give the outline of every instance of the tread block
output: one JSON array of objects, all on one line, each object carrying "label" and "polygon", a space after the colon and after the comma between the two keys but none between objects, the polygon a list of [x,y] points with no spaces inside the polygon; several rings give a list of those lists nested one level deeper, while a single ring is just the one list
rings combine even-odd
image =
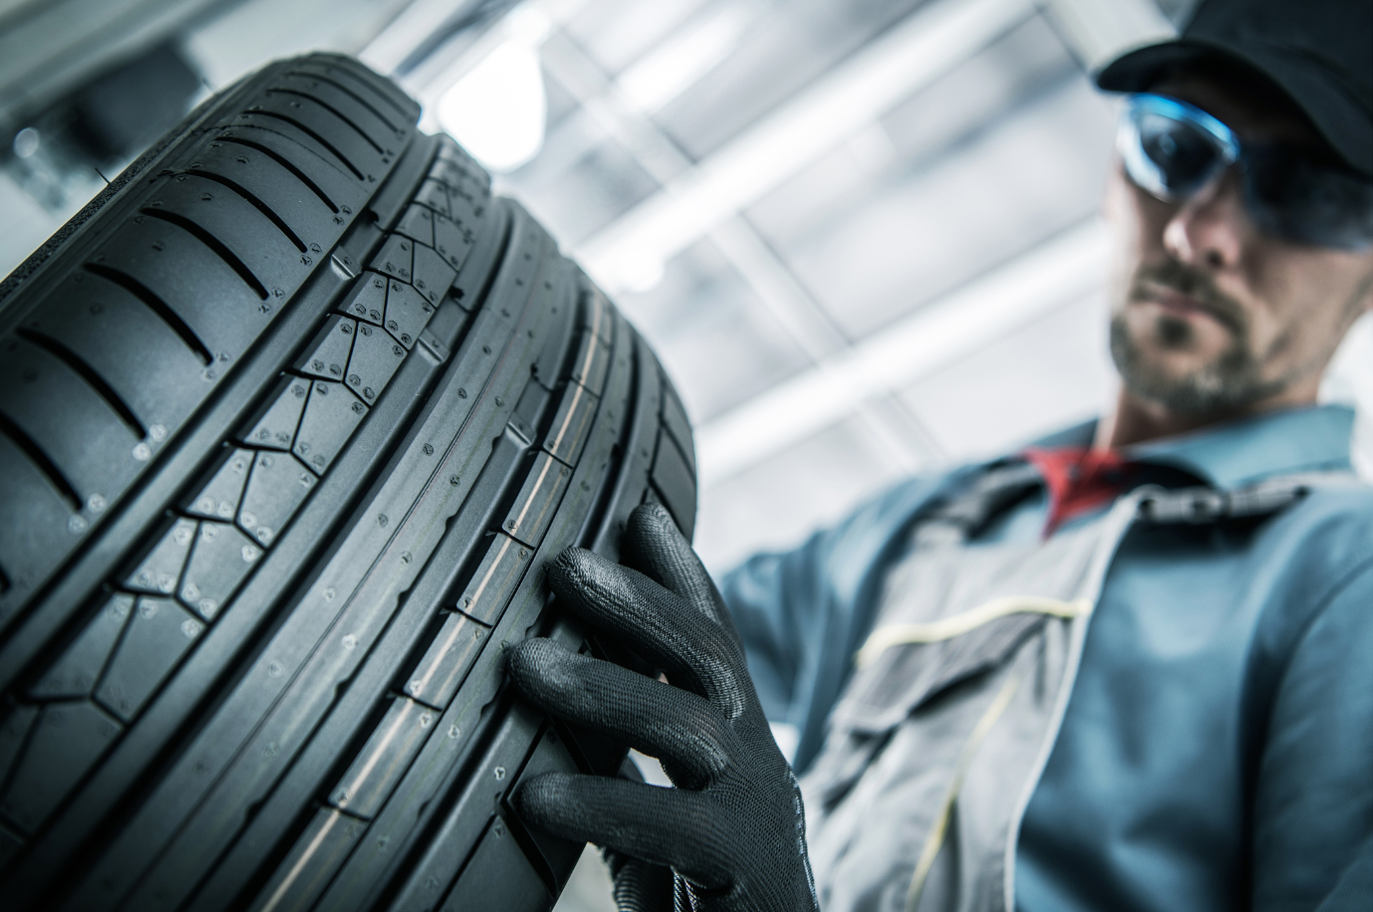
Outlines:
[{"label": "tread block", "polygon": [[329,803],[354,815],[369,820],[374,817],[403,775],[429,735],[438,717],[437,710],[403,697],[397,697],[358,756],[329,796]]},{"label": "tread block", "polygon": [[88,696],[102,672],[133,610],[136,598],[132,595],[120,593],[113,596],[100,610],[62,655],[29,691],[30,696],[37,699],[50,699]]},{"label": "tread block", "polygon": [[523,486],[501,527],[504,532],[531,547],[537,547],[552,520],[571,476],[571,469],[544,453],[540,452]]},{"label": "tread block", "polygon": [[[317,242],[313,254],[297,250],[296,242],[303,242],[284,222],[280,225],[261,211],[239,191],[197,174],[179,174],[164,183],[143,208],[145,215],[152,217],[176,216],[200,228],[196,239],[212,246],[217,242],[248,271],[257,284],[249,283],[261,297],[263,289],[273,298],[282,299],[296,290],[308,276],[321,247]],[[226,255],[225,262],[235,265]]]},{"label": "tread block", "polygon": [[444,260],[438,252],[423,246],[416,246],[413,251],[413,284],[418,293],[428,300],[431,305],[436,305],[447,293],[456,277],[456,269]]},{"label": "tread block", "polygon": [[[393,337],[366,324],[361,324],[351,357],[348,363],[346,384],[367,403],[374,403],[405,358],[406,351]],[[306,454],[300,453],[303,459]]]},{"label": "tread block", "polygon": [[195,538],[197,523],[189,519],[178,519],[136,569],[126,578],[124,586],[139,592],[169,594],[175,592]]},{"label": "tread block", "polygon": [[310,185],[309,178],[290,168],[271,152],[236,143],[215,142],[198,151],[187,167],[192,172],[203,172],[221,177],[240,187],[274,214],[305,246],[313,243],[327,248],[332,246],[342,232],[346,219],[336,217],[333,209]]},{"label": "tread block", "polygon": [[457,600],[457,609],[488,626],[496,623],[523,576],[529,564],[530,551],[527,547],[509,536],[497,533],[483,559],[463,593]]},{"label": "tread block", "polygon": [[246,449],[236,449],[207,485],[192,501],[186,512],[207,518],[233,521],[237,513],[255,453]]},{"label": "tread block", "polygon": [[238,525],[264,546],[270,545],[285,524],[304,501],[316,483],[316,477],[288,454],[264,452],[256,456],[238,517]]},{"label": "tread block", "polygon": [[22,831],[31,833],[41,825],[105,751],[121,730],[121,725],[89,701],[49,703],[42,711],[0,803],[0,812]]},{"label": "tread block", "polygon": [[355,321],[334,315],[328,318],[325,324],[317,334],[310,350],[296,362],[295,369],[304,375],[328,380],[343,381],[352,348],[357,325]]},{"label": "tread block", "polygon": [[432,211],[424,206],[412,204],[405,212],[394,229],[395,233],[408,237],[420,245],[428,246],[432,248],[434,244],[434,219]]},{"label": "tread block", "polygon": [[144,464],[133,455],[140,438],[81,376],[48,352],[24,340],[11,337],[0,352],[0,411],[28,436],[75,489],[83,503],[93,493],[111,501],[121,491]]},{"label": "tread block", "polygon": [[[293,450],[316,474],[323,474],[338,455],[367,412],[367,407],[347,391],[345,385],[315,380]],[[355,357],[360,344],[355,343]],[[360,340],[366,337],[359,333]]]},{"label": "tread block", "polygon": [[[550,727],[544,731],[510,791],[513,795],[526,782],[544,773],[557,772],[576,774],[582,772],[572,754],[556,730]],[[537,849],[550,874],[561,889],[577,862],[584,848],[583,844],[555,837],[536,826],[522,826],[524,833]],[[507,822],[523,822],[512,808],[507,808]]]},{"label": "tread block", "polygon": [[609,303],[599,290],[593,286],[584,292],[579,325],[589,330],[607,344],[612,343],[613,318]]},{"label": "tread block", "polygon": [[339,309],[350,316],[379,325],[383,324],[388,279],[373,272],[365,272]]},{"label": "tread block", "polygon": [[[388,290],[386,308],[385,328],[407,349],[411,349],[435,311],[436,304],[428,302],[414,287],[392,280]],[[425,251],[431,255],[433,251]]]},{"label": "tread block", "polygon": [[665,381],[662,385],[664,393],[662,403],[662,418],[663,424],[680,450],[694,475],[696,469],[694,447],[690,421],[677,393],[670,383]]},{"label": "tread block", "polygon": [[609,346],[592,331],[588,329],[583,331],[573,365],[571,376],[574,381],[585,387],[593,394],[599,396],[603,388],[609,365]]},{"label": "tread block", "polygon": [[577,383],[571,382],[565,386],[558,410],[543,442],[543,449],[559,460],[569,465],[575,465],[590,432],[599,399]]},{"label": "tread block", "polygon": [[401,235],[390,235],[373,259],[368,268],[408,283],[411,281],[413,266],[413,252],[415,245],[413,241]]},{"label": "tread block", "polygon": [[5,504],[5,520],[0,522],[0,568],[15,589],[25,589],[37,582],[61,559],[77,539],[68,528],[78,505],[69,502],[4,433],[0,431],[0,503]]},{"label": "tread block", "polygon": [[652,485],[660,496],[664,505],[672,515],[684,536],[690,541],[694,531],[696,496],[694,472],[690,469],[680,451],[664,431],[660,431],[656,454],[651,473]]},{"label": "tread block", "polygon": [[446,218],[450,215],[448,190],[444,184],[434,179],[426,179],[414,199],[415,203],[429,208]]},{"label": "tread block", "polygon": [[289,72],[273,80],[273,88],[302,93],[333,109],[385,147],[404,136],[403,131],[398,138],[395,117],[387,118],[382,116],[374,106],[361,101],[355,93],[340,89],[337,85],[303,74],[293,74]]},{"label": "tread block", "polygon": [[262,549],[234,526],[226,523],[202,522],[186,571],[180,593],[181,601],[207,621],[214,618],[246,577],[262,553]]},{"label": "tread block", "polygon": [[133,718],[204,629],[204,624],[193,617],[173,600],[143,596],[139,599],[125,632],[95,692],[95,699],[126,723]]},{"label": "tread block", "polygon": [[204,365],[197,354],[154,311],[124,288],[94,273],[76,272],[63,282],[58,292],[51,295],[24,326],[56,340],[83,361],[124,401],[146,429],[160,424],[169,429],[179,426],[211,389],[200,376]]},{"label": "tread block", "polygon": [[282,450],[290,449],[304,410],[310,384],[308,379],[288,377],[283,380],[280,391],[260,419],[252,424],[252,428],[244,437],[244,442],[257,447]]},{"label": "tread block", "polygon": [[[493,817],[489,811],[507,790],[521,765],[540,726],[533,711],[517,703],[501,722],[479,764],[474,765],[458,799],[435,830],[422,858],[411,872],[390,909],[394,912],[417,912],[434,909],[438,892],[454,881],[460,869],[465,873],[473,868],[469,860]],[[462,909],[520,908],[504,903],[502,897],[494,905],[479,903]],[[525,879],[541,884],[537,875]]]},{"label": "tread block", "polygon": [[[284,93],[273,93],[269,91],[261,95],[258,102],[248,107],[248,113],[296,126],[308,131],[324,143],[334,159],[361,179],[373,184],[385,171],[382,150],[374,138],[367,136],[341,116],[313,99]],[[380,138],[390,140],[389,135]]]},{"label": "tread block", "polygon": [[353,89],[361,98],[370,100],[380,110],[393,110],[400,120],[398,126],[412,125],[419,117],[419,106],[390,81],[382,78],[350,58],[327,54],[317,54],[292,65],[292,72],[323,76],[337,81],[342,85]]},{"label": "tread block", "polygon": [[488,173],[464,150],[448,134],[442,134],[440,138],[437,160],[457,167],[463,175],[487,192],[490,190],[490,178]]},{"label": "tread block", "polygon": [[328,806],[320,809],[251,906],[250,910],[309,909],[349,855],[367,827],[366,823]]},{"label": "tread block", "polygon": [[467,912],[471,910],[500,908],[519,909],[535,909],[547,906],[551,900],[543,881],[515,840],[504,820],[498,816],[491,823],[466,866],[440,908],[442,912]]},{"label": "tread block", "polygon": [[440,709],[445,708],[453,696],[475,660],[488,633],[484,626],[463,614],[450,614],[424,656],[410,676],[404,688],[405,695]]},{"label": "tread block", "polygon": [[[209,144],[210,150],[233,147],[255,149],[266,154],[289,169],[334,213],[349,214],[364,204],[369,191],[344,170],[338,166],[328,150],[298,128],[281,122],[245,116],[236,125],[223,127],[216,136],[216,141]],[[340,218],[334,223],[341,226],[347,219]]]},{"label": "tread block", "polygon": [[186,229],[159,219],[137,216],[119,228],[97,251],[91,262],[97,269],[107,267],[125,274],[173,312],[217,359],[228,361],[240,356],[266,327],[277,310],[273,303],[261,299],[229,264]]},{"label": "tread block", "polygon": [[434,249],[451,266],[456,269],[461,269],[475,241],[474,225],[461,226],[446,218],[434,218]]},{"label": "tread block", "polygon": [[7,779],[10,771],[21,754],[28,736],[40,712],[40,708],[32,705],[21,704],[16,705],[0,725],[0,784]]}]

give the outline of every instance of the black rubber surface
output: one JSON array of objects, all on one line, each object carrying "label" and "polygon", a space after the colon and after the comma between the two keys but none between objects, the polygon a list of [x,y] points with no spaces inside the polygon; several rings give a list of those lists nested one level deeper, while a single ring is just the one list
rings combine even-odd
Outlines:
[{"label": "black rubber surface", "polygon": [[418,107],[389,82],[343,56],[313,55],[272,65],[203,104],[0,286],[0,892],[5,910],[548,909],[581,851],[523,826],[505,800],[522,778],[549,769],[615,771],[625,751],[553,725],[506,693],[502,648],[536,632],[600,652],[548,604],[542,562],[572,543],[612,555],[624,517],[646,498],[663,502],[689,536],[695,515],[694,454],[686,417],[650,349],[519,205],[491,196],[489,177],[450,139],[417,132]]}]

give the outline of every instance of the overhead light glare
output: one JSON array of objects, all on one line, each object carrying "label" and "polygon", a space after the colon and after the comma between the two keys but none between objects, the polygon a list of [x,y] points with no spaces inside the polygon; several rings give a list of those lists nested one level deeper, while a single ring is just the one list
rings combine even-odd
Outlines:
[{"label": "overhead light glare", "polygon": [[547,104],[538,52],[525,41],[511,40],[498,46],[445,92],[439,101],[436,112],[440,125],[486,168],[498,172],[512,171],[534,158],[544,144]]}]

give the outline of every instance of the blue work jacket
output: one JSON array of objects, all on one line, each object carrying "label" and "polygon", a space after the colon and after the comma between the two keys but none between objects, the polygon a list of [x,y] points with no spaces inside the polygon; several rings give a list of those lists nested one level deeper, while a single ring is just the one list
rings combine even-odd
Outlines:
[{"label": "blue work jacket", "polygon": [[[1198,526],[1136,527],[1125,537],[1105,580],[1061,729],[1023,819],[1016,851],[1016,908],[1025,912],[1091,910],[1373,909],[1373,488],[1344,486],[1317,490],[1290,508],[1261,521]],[[722,588],[746,647],[756,686],[770,719],[795,725],[801,734],[794,765],[803,773],[824,740],[827,718],[853,668],[853,656],[870,631],[886,572],[903,554],[922,507],[984,469],[976,465],[899,484],[791,552],[756,556],[724,578]],[[1175,468],[1217,488],[1241,487],[1269,478],[1311,472],[1348,472],[1353,412],[1341,406],[1322,406],[1278,412],[1126,449],[1127,459]],[[1024,502],[986,534],[999,541],[1040,534],[1047,502],[1041,496]],[[1087,424],[1040,442],[1049,446],[1088,443],[1095,427]]]}]

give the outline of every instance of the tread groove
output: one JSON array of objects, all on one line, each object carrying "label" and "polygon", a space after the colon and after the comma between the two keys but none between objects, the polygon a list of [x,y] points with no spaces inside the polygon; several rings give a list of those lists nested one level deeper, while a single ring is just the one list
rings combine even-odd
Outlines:
[{"label": "tread groove", "polygon": [[253,193],[228,177],[212,172],[199,169],[190,169],[186,173],[214,181],[233,191],[256,208],[266,216],[300,252],[305,253],[307,248],[304,242],[275,211]]},{"label": "tread groove", "polygon": [[264,301],[268,298],[267,289],[242,260],[217,238],[207,230],[190,219],[177,213],[151,207],[146,207],[140,210],[142,214],[177,226],[188,232],[212,251],[222,260]]},{"label": "tread groove", "polygon": [[79,512],[82,504],[82,498],[73,485],[34,440],[7,416],[0,411],[0,432],[9,437],[14,443],[46,478],[75,512]]},{"label": "tread groove", "polygon": [[140,439],[147,435],[147,431],[127,403],[91,366],[59,340],[37,331],[21,327],[16,330],[16,334],[62,361],[89,385]]},{"label": "tread groove", "polygon": [[280,87],[273,87],[266,91],[269,95],[273,93],[288,94],[307,100],[330,112],[353,130],[379,153],[383,153],[382,147],[365,131],[350,118],[334,107],[318,98],[295,89]]},{"label": "tread groove", "polygon": [[352,98],[362,106],[368,110],[389,128],[394,131],[398,129],[394,123],[358,94],[332,78],[303,71],[287,71],[286,76],[298,76],[315,80],[332,86]]},{"label": "tread groove", "polygon": [[337,149],[333,144],[309,127],[286,115],[275,112],[262,110],[248,112],[254,116],[272,118],[292,125],[316,141],[338,159],[358,180],[362,180],[363,176],[356,166]]},{"label": "tread groove", "polygon": [[[329,73],[353,80],[373,93],[395,111],[402,118],[408,118],[412,116],[411,112],[402,105],[390,94],[362,77],[348,68],[326,63],[325,68]],[[290,73],[297,73],[313,77],[317,75],[315,71],[305,70],[294,70]]]},{"label": "tread groove", "polygon": [[[307,175],[296,165],[271,148],[253,141],[232,136],[221,136],[216,137],[216,142],[233,143],[257,150],[270,157],[288,170],[311,190],[335,214],[339,213],[339,208],[329,196]],[[288,139],[285,134],[273,133]]]},{"label": "tread groove", "polygon": [[208,366],[213,360],[210,350],[190,326],[164,301],[135,278],[119,270],[103,264],[88,263],[83,266],[85,270],[115,283],[126,289],[151,310]]}]

